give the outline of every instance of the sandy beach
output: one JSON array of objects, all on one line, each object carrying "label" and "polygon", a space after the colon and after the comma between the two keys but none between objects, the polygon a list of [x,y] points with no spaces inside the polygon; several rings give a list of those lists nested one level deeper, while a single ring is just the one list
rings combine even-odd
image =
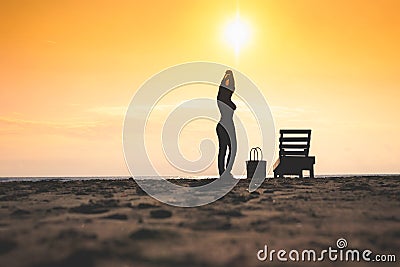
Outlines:
[{"label": "sandy beach", "polygon": [[[217,266],[293,266],[293,262],[280,263],[257,260],[257,252],[266,245],[272,249],[309,249],[322,250],[330,246],[335,247],[337,238],[346,238],[349,248],[367,249],[379,254],[396,254],[398,262],[400,239],[400,176],[368,177],[341,177],[306,179],[267,179],[255,193],[247,192],[248,181],[242,180],[228,195],[209,205],[193,208],[181,208],[165,205],[146,195],[133,180],[111,180],[12,182],[0,183],[0,266]],[[295,266],[366,266],[366,262],[332,262],[327,259],[321,262],[297,262]],[[176,180],[178,184],[194,185],[197,181],[187,180]],[[398,266],[395,263],[371,263],[370,265]]]}]

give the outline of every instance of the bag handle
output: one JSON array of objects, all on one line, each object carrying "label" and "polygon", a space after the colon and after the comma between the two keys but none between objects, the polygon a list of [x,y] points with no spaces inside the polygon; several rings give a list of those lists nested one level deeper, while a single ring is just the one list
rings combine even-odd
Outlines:
[{"label": "bag handle", "polygon": [[[254,160],[259,160],[261,159],[262,160],[263,159],[263,155],[262,151],[260,147],[255,147],[251,149],[250,152],[250,161],[252,161],[252,155],[254,155]],[[259,151],[261,155],[261,158],[259,159]]]},{"label": "bag handle", "polygon": [[[249,154],[250,158],[250,161],[252,161],[256,159],[256,152],[257,154],[257,160],[258,158],[258,150],[256,148],[252,148],[250,151],[250,156]],[[252,159],[252,156],[254,153],[254,157],[253,158],[255,159]]]}]

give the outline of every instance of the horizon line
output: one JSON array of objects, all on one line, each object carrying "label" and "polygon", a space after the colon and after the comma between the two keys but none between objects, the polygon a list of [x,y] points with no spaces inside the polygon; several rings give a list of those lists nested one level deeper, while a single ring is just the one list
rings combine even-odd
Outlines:
[{"label": "horizon line", "polygon": [[[47,175],[43,176],[33,176],[0,176],[0,179],[15,178],[124,178],[128,179],[136,176],[127,175],[86,175],[88,176],[81,175],[59,176],[60,175],[51,176]],[[400,175],[400,173],[338,173],[336,174],[319,174],[314,177],[320,177],[349,176],[383,176]],[[218,178],[218,175],[203,175],[195,176],[167,175],[151,176],[141,175],[135,177],[139,178],[140,177],[168,177],[191,178],[203,178],[201,179],[210,178]],[[236,177],[243,179],[248,178],[244,175],[236,175]],[[272,174],[265,178],[274,178]],[[307,178],[309,177],[304,177]]]}]

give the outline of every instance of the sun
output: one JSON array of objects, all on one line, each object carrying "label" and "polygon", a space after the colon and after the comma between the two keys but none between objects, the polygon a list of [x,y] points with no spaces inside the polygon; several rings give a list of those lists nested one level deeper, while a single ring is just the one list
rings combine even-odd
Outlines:
[{"label": "sun", "polygon": [[246,22],[242,21],[239,15],[236,15],[236,18],[228,23],[226,28],[225,31],[225,38],[227,42],[232,45],[234,49],[236,54],[238,54],[241,48],[245,43],[249,41],[250,35],[250,30],[248,25]]}]

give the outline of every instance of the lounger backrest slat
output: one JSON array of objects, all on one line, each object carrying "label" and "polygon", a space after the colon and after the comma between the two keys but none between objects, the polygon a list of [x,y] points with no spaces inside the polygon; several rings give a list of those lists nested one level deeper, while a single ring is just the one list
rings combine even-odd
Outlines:
[{"label": "lounger backrest slat", "polygon": [[292,129],[288,130],[280,130],[280,137],[279,142],[280,140],[279,150],[280,148],[279,155],[280,157],[291,156],[297,156],[308,157],[310,145],[311,134],[311,130],[305,130]]}]

